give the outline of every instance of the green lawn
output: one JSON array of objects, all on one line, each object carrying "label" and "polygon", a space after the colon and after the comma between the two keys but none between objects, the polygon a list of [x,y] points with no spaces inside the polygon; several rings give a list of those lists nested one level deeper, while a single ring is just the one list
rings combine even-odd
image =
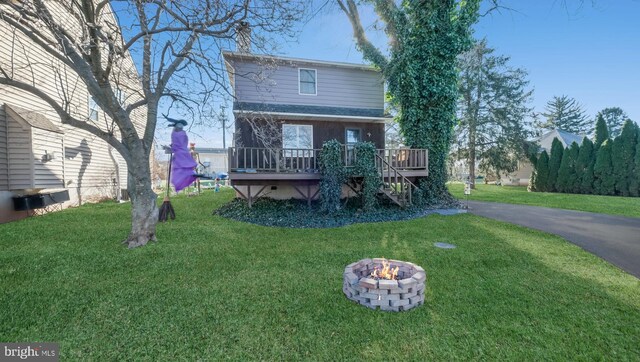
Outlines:
[{"label": "green lawn", "polygon": [[[526,187],[477,184],[474,191],[473,189],[469,200],[497,202],[516,204],[521,204],[554,208],[558,208],[632,217],[640,217],[640,198],[636,197],[627,197],[592,195],[570,194],[539,192],[528,192]],[[460,183],[449,183],[449,189],[453,195],[461,199],[465,199],[464,190],[464,184]]]},{"label": "green lawn", "polygon": [[[230,191],[173,199],[178,220],[158,226],[158,243],[130,251],[119,243],[127,234],[128,205],[109,203],[88,206],[0,226],[0,341],[59,341],[63,360],[212,360],[216,359],[409,360],[640,360],[640,281],[557,237],[471,215],[430,216],[409,221],[354,225],[332,229],[290,229],[255,226],[211,216],[211,210],[231,199]],[[380,256],[414,262],[424,267],[428,274],[425,305],[405,313],[389,313],[369,310],[350,301],[342,294],[342,273],[345,265],[363,258]],[[457,244],[456,250],[434,249],[434,241]]]}]

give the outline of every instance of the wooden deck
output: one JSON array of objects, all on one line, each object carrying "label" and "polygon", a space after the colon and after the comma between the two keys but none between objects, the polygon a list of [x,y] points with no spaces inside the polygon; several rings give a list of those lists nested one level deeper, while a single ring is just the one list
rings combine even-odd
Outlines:
[{"label": "wooden deck", "polygon": [[[232,181],[271,181],[320,180],[319,154],[322,150],[316,149],[274,149],[246,147],[231,147],[229,151],[229,176]],[[428,151],[424,149],[377,149],[378,160],[385,160],[376,166],[384,171],[390,166],[405,176],[411,178],[428,176]],[[342,155],[344,165],[351,168],[357,158],[356,151],[345,146]]]},{"label": "wooden deck", "polygon": [[[296,149],[240,147],[229,148],[229,177],[238,194],[247,200],[250,208],[254,199],[260,197],[268,186],[275,187],[282,185],[290,186],[304,199],[310,204],[313,199],[317,197],[319,190],[316,186],[320,183],[321,175],[319,164],[320,149]],[[424,149],[378,149],[375,159],[375,166],[381,181],[381,186],[379,192],[403,207],[412,204],[412,194],[416,187],[414,182],[416,178],[428,176],[428,151]],[[353,148],[344,145],[342,153],[343,165],[348,168],[353,167],[358,156]],[[357,193],[362,187],[362,180],[356,175],[352,175],[345,184]],[[240,190],[237,186],[245,186],[244,190]]]}]

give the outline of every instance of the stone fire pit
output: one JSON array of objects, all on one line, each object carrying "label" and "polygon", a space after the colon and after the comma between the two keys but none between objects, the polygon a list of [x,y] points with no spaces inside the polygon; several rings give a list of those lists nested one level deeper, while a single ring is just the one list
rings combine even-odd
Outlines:
[{"label": "stone fire pit", "polygon": [[[346,266],[343,276],[343,291],[348,298],[364,306],[374,309],[380,308],[385,311],[404,311],[409,310],[424,303],[424,293],[426,277],[426,273],[423,268],[412,263],[395,260],[388,260],[380,258],[364,259]],[[398,267],[397,280],[376,279],[371,277],[372,271],[383,268],[383,262],[389,262],[393,268]]]}]

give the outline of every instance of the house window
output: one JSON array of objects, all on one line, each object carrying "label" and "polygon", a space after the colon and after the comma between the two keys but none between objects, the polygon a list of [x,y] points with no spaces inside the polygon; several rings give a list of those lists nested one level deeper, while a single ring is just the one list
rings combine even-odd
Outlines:
[{"label": "house window", "polygon": [[[310,125],[295,125],[285,124],[283,127],[283,148],[288,149],[313,149],[313,127]],[[294,151],[286,151],[287,155],[290,156],[298,154]],[[311,153],[308,152],[304,152],[304,156]],[[301,157],[303,153],[299,153]]]},{"label": "house window", "polygon": [[317,71],[314,69],[309,69],[299,68],[299,94],[304,95],[317,95]]},{"label": "house window", "polygon": [[120,89],[116,89],[115,94],[116,97],[120,105],[124,106],[125,104],[126,96],[125,92]]},{"label": "house window", "polygon": [[97,123],[99,115],[98,114],[99,108],[93,97],[89,96],[88,101],[88,116],[89,120],[91,120]]}]

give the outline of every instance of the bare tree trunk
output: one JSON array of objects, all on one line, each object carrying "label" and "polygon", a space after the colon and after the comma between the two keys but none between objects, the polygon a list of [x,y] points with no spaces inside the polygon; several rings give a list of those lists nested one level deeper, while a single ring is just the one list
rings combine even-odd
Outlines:
[{"label": "bare tree trunk", "polygon": [[150,241],[156,241],[156,226],[158,219],[158,209],[156,204],[157,196],[152,189],[149,164],[148,159],[141,157],[128,165],[128,190],[131,201],[132,213],[131,211],[132,222],[130,234],[124,242],[130,248],[146,245]]},{"label": "bare tree trunk", "polygon": [[469,125],[469,153],[468,158],[469,174],[469,178],[470,188],[475,190],[475,181],[476,177],[475,173],[476,159],[476,128],[475,121],[471,121]]}]

